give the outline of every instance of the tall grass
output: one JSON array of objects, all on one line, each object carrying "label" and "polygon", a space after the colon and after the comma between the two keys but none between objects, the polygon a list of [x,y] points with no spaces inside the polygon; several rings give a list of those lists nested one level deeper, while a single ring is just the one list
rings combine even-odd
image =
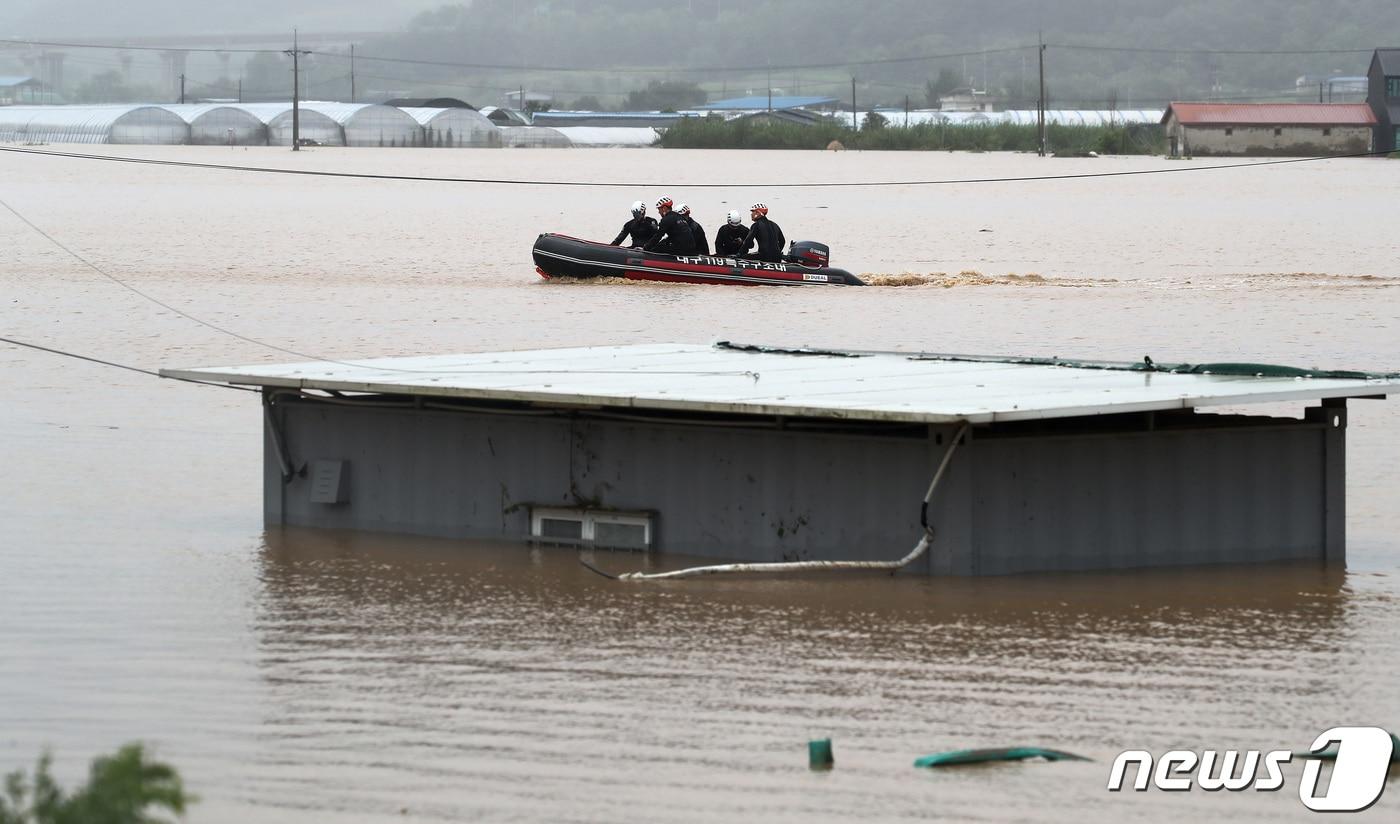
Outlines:
[{"label": "tall grass", "polygon": [[[858,130],[833,122],[805,125],[782,123],[762,123],[744,119],[725,121],[718,118],[684,118],[668,129],[660,140],[664,148],[741,149],[826,149],[832,141],[839,141],[846,149],[938,151],[1037,151],[1037,128],[1033,125],[1006,124],[962,125],[917,124],[906,127],[896,125]],[[1049,124],[1046,132],[1050,152],[1080,154],[1092,151],[1101,154],[1156,154],[1165,149],[1159,130],[1118,126],[1090,127]]]}]

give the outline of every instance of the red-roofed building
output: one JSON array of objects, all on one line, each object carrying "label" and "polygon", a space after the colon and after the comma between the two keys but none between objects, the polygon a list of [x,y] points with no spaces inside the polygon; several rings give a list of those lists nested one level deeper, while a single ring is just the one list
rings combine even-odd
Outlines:
[{"label": "red-roofed building", "polygon": [[1311,156],[1369,151],[1377,120],[1370,106],[1364,103],[1204,103],[1172,102],[1161,118],[1173,155],[1266,155]]}]

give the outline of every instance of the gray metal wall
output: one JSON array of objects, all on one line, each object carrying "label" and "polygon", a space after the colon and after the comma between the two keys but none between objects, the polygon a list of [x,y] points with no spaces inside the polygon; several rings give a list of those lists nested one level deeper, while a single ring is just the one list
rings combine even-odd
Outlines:
[{"label": "gray metal wall", "polygon": [[1323,546],[1325,481],[1321,432],[1316,428],[1282,427],[1016,439],[980,443],[976,463],[975,503],[977,532],[972,568],[973,574],[1264,561],[1320,557]]},{"label": "gray metal wall", "polygon": [[[311,476],[283,480],[271,428],[266,441],[266,514],[268,523],[460,537],[526,539],[530,504],[653,511],[659,551],[744,560],[895,559],[906,553],[919,537],[919,503],[953,428],[941,427],[881,435],[572,419],[555,415],[505,415],[409,408],[360,407],[281,399],[271,408],[293,468],[325,458],[346,461],[345,503],[311,503]],[[1185,426],[1162,430],[1085,431],[1045,434],[999,428],[973,430],[955,457],[929,512],[938,532],[934,552],[910,568],[913,572],[962,575],[1301,559],[1343,560],[1345,409],[1320,410],[1307,422],[1196,416]]]}]

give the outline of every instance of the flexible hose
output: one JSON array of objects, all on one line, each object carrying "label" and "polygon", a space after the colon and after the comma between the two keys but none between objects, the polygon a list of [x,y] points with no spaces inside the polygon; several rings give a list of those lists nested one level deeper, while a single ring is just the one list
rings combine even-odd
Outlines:
[{"label": "flexible hose", "polygon": [[925,532],[912,550],[901,559],[890,561],[810,561],[726,564],[695,567],[660,573],[631,572],[613,576],[579,559],[586,567],[606,577],[629,581],[671,580],[730,573],[792,572],[848,570],[880,570],[897,571],[923,556],[929,550],[934,538],[934,528],[927,523],[926,513],[933,494],[945,472],[958,445],[968,430],[968,424],[964,423],[957,431],[944,454],[921,503],[921,523]]}]

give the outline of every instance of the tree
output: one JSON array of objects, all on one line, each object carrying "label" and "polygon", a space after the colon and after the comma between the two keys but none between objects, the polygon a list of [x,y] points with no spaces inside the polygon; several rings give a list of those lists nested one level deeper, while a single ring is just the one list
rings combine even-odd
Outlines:
[{"label": "tree", "polygon": [[603,111],[605,107],[597,96],[590,95],[586,95],[579,98],[573,102],[573,108],[577,111]]},{"label": "tree", "polygon": [[884,129],[888,124],[887,118],[872,109],[867,114],[863,125],[863,129],[868,130],[877,130]]},{"label": "tree", "polygon": [[124,745],[115,755],[94,758],[87,783],[69,796],[50,775],[51,756],[46,753],[38,760],[32,784],[27,781],[22,770],[8,774],[5,779],[5,797],[0,798],[0,824],[85,824],[92,821],[107,824],[157,824],[162,820],[149,814],[147,809],[166,810],[180,816],[195,799],[186,793],[177,771],[169,765],[148,760],[141,743]]},{"label": "tree", "polygon": [[696,84],[683,81],[653,81],[649,82],[646,89],[629,91],[625,108],[633,111],[668,110],[672,111],[701,104],[707,100],[707,93]]},{"label": "tree", "polygon": [[73,96],[79,102],[90,103],[147,102],[156,102],[158,94],[148,86],[127,84],[121,72],[112,70],[95,75],[79,86]]},{"label": "tree", "polygon": [[288,99],[292,90],[291,61],[279,54],[271,54],[263,52],[253,56],[244,66],[245,80],[243,86],[245,96],[278,99]]},{"label": "tree", "polygon": [[963,84],[961,76],[950,68],[944,67],[940,71],[937,79],[926,81],[926,96],[928,105],[932,108],[941,108],[941,98]]}]

